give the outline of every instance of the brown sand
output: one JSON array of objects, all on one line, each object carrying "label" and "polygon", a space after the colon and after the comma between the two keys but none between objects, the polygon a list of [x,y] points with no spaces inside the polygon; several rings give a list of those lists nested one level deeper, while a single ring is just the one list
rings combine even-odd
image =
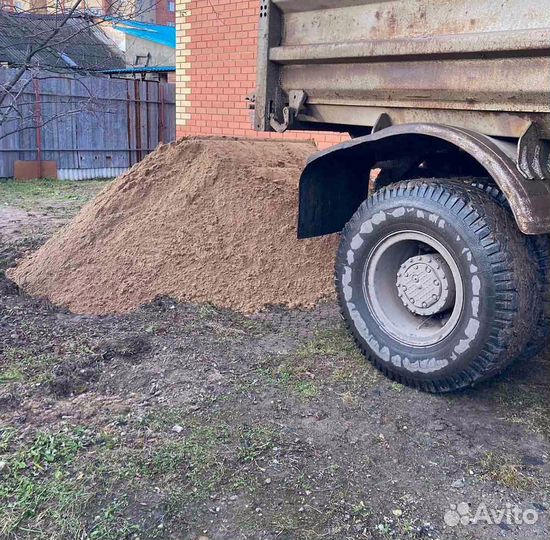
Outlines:
[{"label": "brown sand", "polygon": [[85,207],[70,224],[11,272],[10,277],[30,294],[44,297],[77,313],[100,314],[127,312],[160,296],[169,296],[184,302],[208,303],[245,312],[256,312],[269,305],[283,305],[291,307],[311,307],[320,300],[333,295],[333,260],[337,241],[335,236],[298,242],[296,238],[297,187],[300,172],[308,155],[315,150],[313,144],[209,138],[205,139],[189,138],[160,148],[117,180]]}]

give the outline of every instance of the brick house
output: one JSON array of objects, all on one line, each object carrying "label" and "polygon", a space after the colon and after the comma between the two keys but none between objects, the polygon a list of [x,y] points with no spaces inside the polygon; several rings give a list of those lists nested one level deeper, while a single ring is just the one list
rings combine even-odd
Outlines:
[{"label": "brick house", "polygon": [[252,129],[250,112],[247,108],[245,98],[255,87],[256,55],[260,0],[178,0],[176,12],[177,44],[176,60],[177,70],[177,135],[220,135],[244,137],[283,137],[287,139],[313,138],[321,149],[345,139],[341,134],[290,132],[283,135],[276,134],[258,133]]}]

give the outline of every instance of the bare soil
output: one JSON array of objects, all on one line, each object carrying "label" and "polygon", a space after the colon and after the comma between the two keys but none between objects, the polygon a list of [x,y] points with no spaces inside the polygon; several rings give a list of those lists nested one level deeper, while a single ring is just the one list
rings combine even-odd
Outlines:
[{"label": "bare soil", "polygon": [[[424,395],[385,380],[359,355],[343,329],[337,307],[331,300],[309,310],[273,308],[248,316],[229,310],[159,298],[131,313],[104,316],[78,315],[23,293],[4,276],[0,281],[0,516],[1,539],[179,539],[186,540],[419,539],[548,539],[550,498],[550,423],[549,419],[550,357],[548,352],[525,365],[515,365],[499,379],[451,397]],[[507,504],[537,511],[537,524],[445,525],[444,516],[452,507],[464,501],[475,510],[482,502],[490,509],[506,509]],[[17,255],[41,242],[44,234],[37,221],[37,235],[2,240],[3,265],[12,266]],[[67,201],[67,216],[73,213],[74,202]]]},{"label": "bare soil", "polygon": [[20,265],[10,276],[26,291],[82,314],[103,314],[128,312],[160,296],[170,296],[181,301],[204,302],[249,313],[259,311],[270,305],[311,308],[320,300],[333,297],[333,259],[337,240],[335,236],[299,242],[296,238],[296,202],[299,176],[307,158],[315,149],[312,143],[291,143],[213,138],[189,138],[160,148],[120,178],[85,208],[71,224]]}]

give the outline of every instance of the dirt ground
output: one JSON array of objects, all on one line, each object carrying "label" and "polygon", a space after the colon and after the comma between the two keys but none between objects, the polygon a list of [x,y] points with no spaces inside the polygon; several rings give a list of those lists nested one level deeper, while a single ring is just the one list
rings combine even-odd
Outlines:
[{"label": "dirt ground", "polygon": [[[165,297],[124,316],[78,316],[21,293],[0,273],[0,539],[180,539],[184,540],[419,539],[540,539],[549,537],[550,481],[550,357],[548,353],[524,365],[515,365],[499,379],[458,395],[426,396],[383,379],[356,351],[344,330],[335,304],[324,304],[309,312],[277,309],[250,318],[207,305],[181,305]],[[0,271],[15,264],[16,258],[36,248],[105,184],[36,182],[28,184],[0,183]],[[475,524],[456,524],[457,510],[467,512],[471,511],[487,518]],[[511,512],[517,507],[532,524],[504,517],[496,524],[499,510]]]}]

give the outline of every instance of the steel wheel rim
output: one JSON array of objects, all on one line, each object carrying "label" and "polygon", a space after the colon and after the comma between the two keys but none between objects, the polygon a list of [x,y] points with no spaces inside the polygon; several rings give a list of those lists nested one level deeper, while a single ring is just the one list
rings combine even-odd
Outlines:
[{"label": "steel wheel rim", "polygon": [[[464,286],[461,274],[457,264],[447,248],[440,242],[424,232],[403,231],[388,236],[381,240],[370,253],[363,271],[363,293],[371,314],[381,328],[397,341],[410,347],[424,347],[436,345],[449,336],[458,325],[464,306]],[[402,265],[421,251],[437,254],[442,257],[449,269],[447,277],[452,279],[455,292],[453,306],[444,312],[426,316],[412,313],[399,296],[399,290],[397,284],[397,275]]]}]

